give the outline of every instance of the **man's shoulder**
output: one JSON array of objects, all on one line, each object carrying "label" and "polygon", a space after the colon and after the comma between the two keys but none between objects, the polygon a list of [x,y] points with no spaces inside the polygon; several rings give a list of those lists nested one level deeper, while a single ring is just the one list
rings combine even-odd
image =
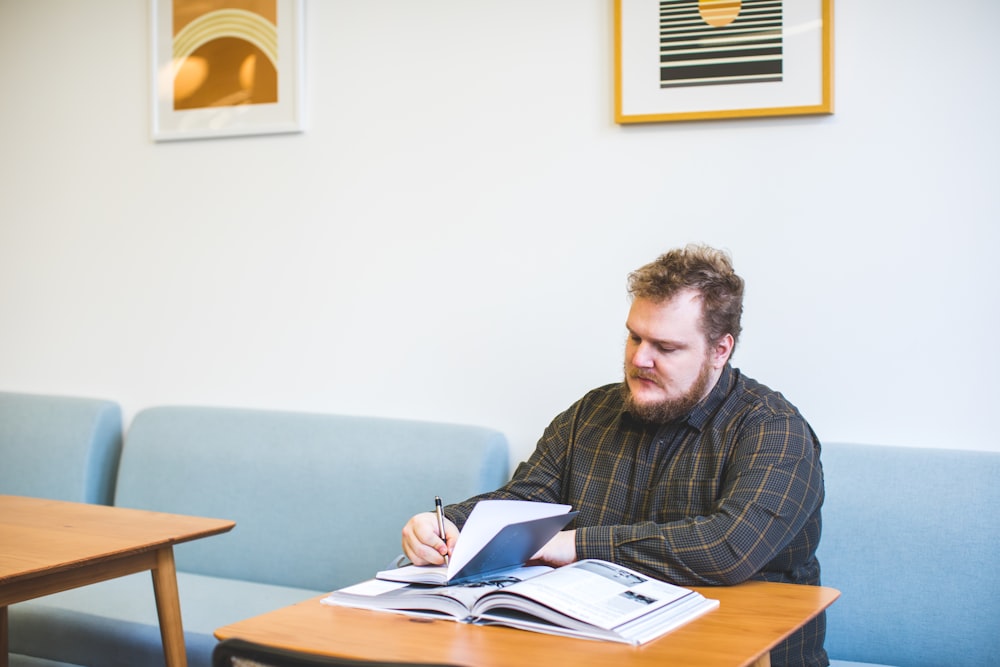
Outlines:
[{"label": "man's shoulder", "polygon": [[553,419],[548,428],[557,430],[587,428],[604,428],[613,427],[620,421],[623,408],[623,399],[621,389],[621,383],[613,383],[589,390],[560,413]]},{"label": "man's shoulder", "polygon": [[725,403],[726,407],[730,410],[758,412],[762,415],[785,416],[801,416],[796,406],[789,401],[782,393],[744,374],[738,369],[733,369],[733,382]]},{"label": "man's shoulder", "polygon": [[577,402],[578,405],[585,406],[590,409],[596,409],[620,412],[623,404],[623,398],[621,382],[617,382],[600,386],[587,391]]},{"label": "man's shoulder", "polygon": [[[756,447],[765,443],[786,455],[790,453],[802,456],[810,450],[818,454],[818,440],[807,420],[794,405],[781,393],[739,372],[732,382],[732,389],[723,405],[717,413],[710,428],[713,432],[725,434],[738,441],[747,433]],[[726,435],[720,435],[720,439],[725,439]]]},{"label": "man's shoulder", "polygon": [[583,397],[585,399],[593,397],[600,399],[605,398],[616,399],[620,405],[622,397],[622,382],[619,381],[596,387],[588,391]]},{"label": "man's shoulder", "polygon": [[597,387],[588,391],[571,406],[569,411],[575,413],[577,417],[585,415],[591,418],[602,416],[608,419],[617,418],[621,414],[624,403],[621,383],[617,382]]}]

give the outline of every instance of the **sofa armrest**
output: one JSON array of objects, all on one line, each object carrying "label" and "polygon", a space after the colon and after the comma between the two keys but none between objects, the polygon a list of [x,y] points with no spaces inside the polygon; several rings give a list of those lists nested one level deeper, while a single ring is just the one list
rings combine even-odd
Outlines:
[{"label": "sofa armrest", "polygon": [[0,493],[40,497],[72,501],[111,504],[122,439],[122,423],[120,407],[112,401],[98,399],[0,392]]}]

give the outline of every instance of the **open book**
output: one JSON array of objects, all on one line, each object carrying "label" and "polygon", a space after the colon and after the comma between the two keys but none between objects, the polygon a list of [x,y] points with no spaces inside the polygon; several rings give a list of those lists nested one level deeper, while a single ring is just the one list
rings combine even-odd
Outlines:
[{"label": "open book", "polygon": [[376,578],[408,583],[451,584],[481,580],[523,565],[576,516],[569,505],[513,500],[485,500],[478,502],[469,516],[446,566],[419,566],[413,565],[377,572]]},{"label": "open book", "polygon": [[438,616],[468,623],[501,625],[558,635],[614,641],[637,645],[653,640],[718,607],[718,601],[705,598],[695,591],[653,579],[622,566],[599,560],[583,560],[555,569],[543,566],[519,568],[498,577],[471,583],[446,586],[430,586],[373,579],[333,592],[322,600],[324,604],[355,607],[424,616]]}]

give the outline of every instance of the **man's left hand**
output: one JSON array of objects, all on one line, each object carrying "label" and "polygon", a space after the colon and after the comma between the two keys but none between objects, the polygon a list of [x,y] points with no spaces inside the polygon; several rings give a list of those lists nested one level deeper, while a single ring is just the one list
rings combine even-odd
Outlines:
[{"label": "man's left hand", "polygon": [[577,561],[575,542],[575,530],[561,531],[554,537],[532,558],[531,563],[548,565],[554,567],[559,567]]}]

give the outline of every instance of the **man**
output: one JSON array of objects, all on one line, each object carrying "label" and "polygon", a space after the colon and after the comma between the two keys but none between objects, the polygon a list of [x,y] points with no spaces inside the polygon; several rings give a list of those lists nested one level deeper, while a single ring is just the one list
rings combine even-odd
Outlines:
[{"label": "man", "polygon": [[[588,557],[613,561],[679,585],[733,585],[749,579],[819,585],[819,566],[815,554],[820,537],[820,509],[824,495],[819,441],[804,418],[782,395],[745,376],[729,364],[741,331],[743,280],[734,272],[728,254],[701,245],[670,251],[629,275],[630,310],[628,315],[623,382],[593,389],[551,422],[528,460],[519,465],[511,481],[499,490],[447,507],[443,541],[433,512],[415,515],[403,529],[403,550],[415,564],[440,564],[452,548],[475,502],[484,498],[518,499],[569,504],[579,512],[572,529],[561,532],[535,555],[535,560],[555,567]],[[828,665],[824,649],[825,615],[821,615],[772,651],[772,665]]]}]

